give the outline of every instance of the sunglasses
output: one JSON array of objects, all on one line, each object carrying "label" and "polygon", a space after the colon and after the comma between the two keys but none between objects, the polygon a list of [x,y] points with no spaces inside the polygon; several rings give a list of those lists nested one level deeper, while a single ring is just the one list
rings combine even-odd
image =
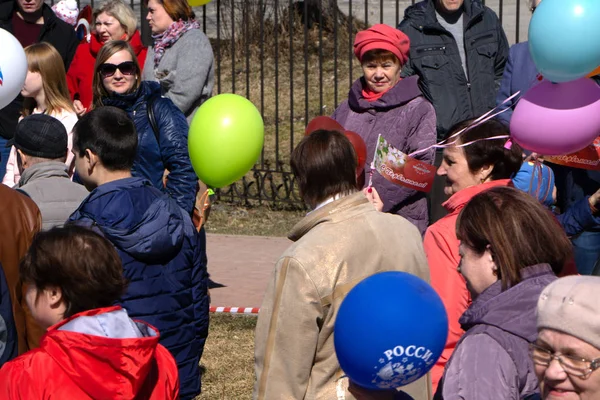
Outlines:
[{"label": "sunglasses", "polygon": [[113,76],[118,69],[123,75],[134,75],[137,71],[137,67],[133,61],[127,61],[116,65],[109,63],[104,63],[100,65],[98,69],[100,74],[103,78],[107,78]]}]

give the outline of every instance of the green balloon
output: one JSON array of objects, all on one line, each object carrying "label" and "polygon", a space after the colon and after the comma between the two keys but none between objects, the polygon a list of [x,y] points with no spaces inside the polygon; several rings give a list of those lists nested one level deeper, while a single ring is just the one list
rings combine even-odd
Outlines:
[{"label": "green balloon", "polygon": [[226,186],[240,179],[253,167],[260,155],[263,146],[264,136],[264,127],[262,118],[260,113],[252,103],[244,97],[233,94],[221,94],[207,100],[197,111],[191,122],[188,138],[188,150],[193,167],[199,179],[210,187],[217,188]]}]

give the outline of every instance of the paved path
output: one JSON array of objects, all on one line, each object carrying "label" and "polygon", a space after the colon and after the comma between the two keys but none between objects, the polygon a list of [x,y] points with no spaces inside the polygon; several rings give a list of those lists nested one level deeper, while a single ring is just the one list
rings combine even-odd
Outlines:
[{"label": "paved path", "polygon": [[211,289],[211,306],[260,307],[268,281],[276,261],[283,252],[292,242],[286,238],[251,236],[242,236],[207,234],[208,267],[212,282],[218,283],[225,286]]}]

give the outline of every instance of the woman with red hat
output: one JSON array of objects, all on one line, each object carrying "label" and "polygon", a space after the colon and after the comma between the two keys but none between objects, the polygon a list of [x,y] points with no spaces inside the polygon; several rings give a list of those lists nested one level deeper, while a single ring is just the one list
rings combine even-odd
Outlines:
[{"label": "woman with red hat", "polygon": [[[354,52],[361,64],[363,71],[363,76],[356,80],[352,86],[347,99],[337,108],[332,117],[347,130],[357,132],[367,144],[367,166],[371,164],[380,133],[388,143],[406,154],[429,147],[436,143],[436,119],[433,106],[425,99],[418,85],[418,76],[401,79],[401,71],[408,58],[410,40],[404,33],[387,25],[378,24],[357,34],[354,43]],[[383,201],[383,211],[401,215],[418,227],[423,235],[428,224],[428,209],[425,193],[391,183],[378,173],[373,173],[373,185]],[[434,149],[414,157],[427,163],[433,163]]]}]

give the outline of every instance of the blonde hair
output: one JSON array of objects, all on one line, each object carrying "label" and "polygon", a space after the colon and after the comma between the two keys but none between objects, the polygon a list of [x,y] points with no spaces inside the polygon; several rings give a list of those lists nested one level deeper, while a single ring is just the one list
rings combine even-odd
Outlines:
[{"label": "blonde hair", "polygon": [[[24,49],[28,65],[28,71],[33,72],[38,72],[41,76],[43,89],[46,101],[46,113],[51,114],[65,111],[75,112],[73,105],[71,101],[66,80],[66,73],[62,57],[54,47],[50,44],[45,42],[31,44]],[[23,116],[29,116],[37,105],[34,98],[25,97],[24,101]]]},{"label": "blonde hair", "polygon": [[94,67],[94,73],[92,89],[93,91],[93,107],[95,108],[103,106],[102,99],[104,97],[108,97],[111,95],[106,90],[99,72],[99,66],[104,63],[115,54],[121,51],[127,51],[130,55],[136,67],[136,80],[134,85],[130,92],[136,91],[140,87],[141,81],[140,67],[135,53],[128,41],[116,40],[107,42],[98,53]]},{"label": "blonde hair", "polygon": [[115,18],[120,24],[125,31],[129,38],[133,35],[137,28],[137,21],[134,13],[132,9],[120,0],[109,0],[103,4],[100,8],[96,9],[93,14],[94,22],[100,14],[105,13]]}]

